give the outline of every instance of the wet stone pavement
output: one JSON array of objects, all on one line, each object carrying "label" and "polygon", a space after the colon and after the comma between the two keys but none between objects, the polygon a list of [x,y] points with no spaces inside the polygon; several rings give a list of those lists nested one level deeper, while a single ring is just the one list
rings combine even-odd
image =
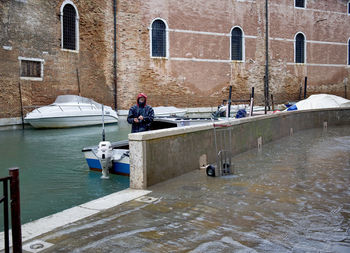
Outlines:
[{"label": "wet stone pavement", "polygon": [[204,170],[197,170],[149,188],[152,192],[139,200],[130,201],[101,213],[60,228],[36,238],[54,245],[40,252],[219,252],[350,252],[350,127],[345,127],[329,128],[326,132],[321,129],[306,130],[272,143],[264,144],[261,151],[255,149],[234,157],[236,175],[221,177],[206,177]]}]

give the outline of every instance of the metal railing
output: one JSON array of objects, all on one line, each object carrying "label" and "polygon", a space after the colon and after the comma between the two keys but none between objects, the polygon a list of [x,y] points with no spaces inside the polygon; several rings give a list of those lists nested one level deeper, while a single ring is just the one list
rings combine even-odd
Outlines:
[{"label": "metal railing", "polygon": [[19,179],[19,168],[9,168],[9,177],[0,178],[0,180],[3,184],[3,196],[0,196],[0,203],[4,203],[3,209],[4,213],[4,233],[5,253],[10,253],[9,246],[10,246],[9,241],[9,201],[8,186],[8,182],[10,182],[10,197],[11,215],[12,233],[12,237],[13,253],[22,253],[21,223],[20,216],[20,202]]}]

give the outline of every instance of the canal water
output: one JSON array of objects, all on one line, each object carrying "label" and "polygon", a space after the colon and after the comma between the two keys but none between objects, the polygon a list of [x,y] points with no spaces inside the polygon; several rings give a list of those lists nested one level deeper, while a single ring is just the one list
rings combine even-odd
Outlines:
[{"label": "canal water", "polygon": [[[20,171],[21,217],[22,224],[41,218],[72,207],[101,197],[124,189],[129,187],[129,177],[123,176],[113,175],[107,180],[100,179],[101,173],[90,171],[85,160],[82,152],[82,148],[88,146],[97,145],[102,139],[102,130],[101,126],[94,126],[92,127],[84,127],[64,129],[51,129],[43,130],[33,129],[0,131],[0,177],[4,177],[8,176],[8,168],[19,167]],[[130,127],[121,125],[114,124],[112,125],[106,125],[105,131],[106,135],[106,140],[114,141],[127,139],[127,136],[130,131]],[[0,219],[0,228],[3,232],[3,208],[1,204]],[[2,185],[0,190],[2,195]]]}]

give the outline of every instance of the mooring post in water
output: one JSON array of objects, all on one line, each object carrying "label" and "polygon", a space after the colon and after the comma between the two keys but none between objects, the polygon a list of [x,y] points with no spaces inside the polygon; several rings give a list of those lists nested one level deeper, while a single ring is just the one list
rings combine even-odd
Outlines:
[{"label": "mooring post in water", "polygon": [[76,70],[77,76],[78,90],[78,95],[81,96],[80,81],[79,75],[79,71],[77,67]]},{"label": "mooring post in water", "polygon": [[19,81],[18,84],[19,89],[20,103],[20,107],[21,115],[22,129],[24,129],[24,124],[23,109],[22,98],[21,89],[21,85]]},{"label": "mooring post in water", "polygon": [[253,116],[253,112],[254,100],[254,87],[252,87],[251,99],[250,104],[250,116]]},{"label": "mooring post in water", "polygon": [[230,85],[229,92],[228,107],[228,117],[230,117],[231,106],[231,102],[232,90],[232,85]]},{"label": "mooring post in water", "polygon": [[345,78],[344,81],[344,87],[345,95],[345,99],[347,99],[347,86],[348,78]]},{"label": "mooring post in water", "polygon": [[302,89],[302,84],[300,84],[299,91],[298,101],[302,100],[301,99]]},{"label": "mooring post in water", "polygon": [[264,80],[265,100],[265,114],[267,114],[267,110],[270,110],[269,95],[269,11],[268,6],[269,8],[269,4],[268,0],[265,0],[265,73]]},{"label": "mooring post in water", "polygon": [[103,127],[102,136],[102,140],[105,141],[105,134],[104,119],[104,106],[102,103],[102,129]]},{"label": "mooring post in water", "polygon": [[274,111],[274,103],[273,94],[271,94],[271,101],[272,107],[272,111]]},{"label": "mooring post in water", "polygon": [[11,178],[10,181],[10,185],[11,207],[11,214],[12,230],[13,252],[16,253],[21,253],[22,251],[22,241],[21,228],[20,207],[20,200],[19,179],[19,169],[17,168],[10,168],[9,170],[9,174]]},{"label": "mooring post in water", "polygon": [[267,114],[267,99],[266,84],[266,74],[264,77],[264,114]]},{"label": "mooring post in water", "polygon": [[305,77],[304,88],[304,99],[306,99],[307,91],[307,77]]}]

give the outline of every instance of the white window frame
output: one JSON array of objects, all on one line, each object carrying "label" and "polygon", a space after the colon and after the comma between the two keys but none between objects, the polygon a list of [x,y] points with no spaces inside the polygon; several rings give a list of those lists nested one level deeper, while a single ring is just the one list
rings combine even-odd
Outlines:
[{"label": "white window frame", "polygon": [[[75,52],[79,52],[79,13],[77,8],[75,4],[70,0],[65,0],[62,4],[60,9],[60,13],[61,31],[61,50],[66,51]],[[65,6],[65,5],[69,4],[73,6],[76,12],[76,16],[75,25],[76,32],[75,36],[76,48],[75,50],[67,49],[63,48],[63,10]]]},{"label": "white window frame", "polygon": [[44,59],[36,58],[30,58],[18,56],[20,70],[21,72],[21,65],[23,60],[26,61],[31,61],[40,62],[41,64],[41,72],[40,77],[23,77],[22,78],[21,73],[19,73],[21,81],[22,80],[39,81],[43,81],[44,71]]},{"label": "white window frame", "polygon": [[347,4],[347,14],[350,15],[350,1],[348,1]]},{"label": "white window frame", "polygon": [[[169,58],[169,28],[167,22],[163,19],[159,17],[157,17],[152,20],[148,29],[149,29],[150,47],[150,58],[167,59]],[[159,20],[160,20],[164,22],[165,26],[166,34],[166,56],[164,57],[160,57],[152,56],[152,25],[154,21]]]},{"label": "white window frame", "polygon": [[[245,37],[244,30],[239,26],[235,26],[231,28],[230,33],[229,40],[230,38],[230,56],[229,60],[233,62],[245,62]],[[232,33],[233,29],[236,29],[234,28],[239,28],[242,32],[242,60],[232,60]]]},{"label": "white window frame", "polygon": [[307,5],[307,0],[303,0],[306,1],[304,3],[304,7],[296,7],[296,0],[294,0],[294,8],[301,9],[306,9]]},{"label": "white window frame", "polygon": [[[307,62],[307,42],[305,34],[302,32],[297,32],[294,37],[294,63],[297,64],[306,64]],[[298,34],[302,34],[304,37],[304,62],[302,63],[297,63],[296,60],[296,37]]]}]

